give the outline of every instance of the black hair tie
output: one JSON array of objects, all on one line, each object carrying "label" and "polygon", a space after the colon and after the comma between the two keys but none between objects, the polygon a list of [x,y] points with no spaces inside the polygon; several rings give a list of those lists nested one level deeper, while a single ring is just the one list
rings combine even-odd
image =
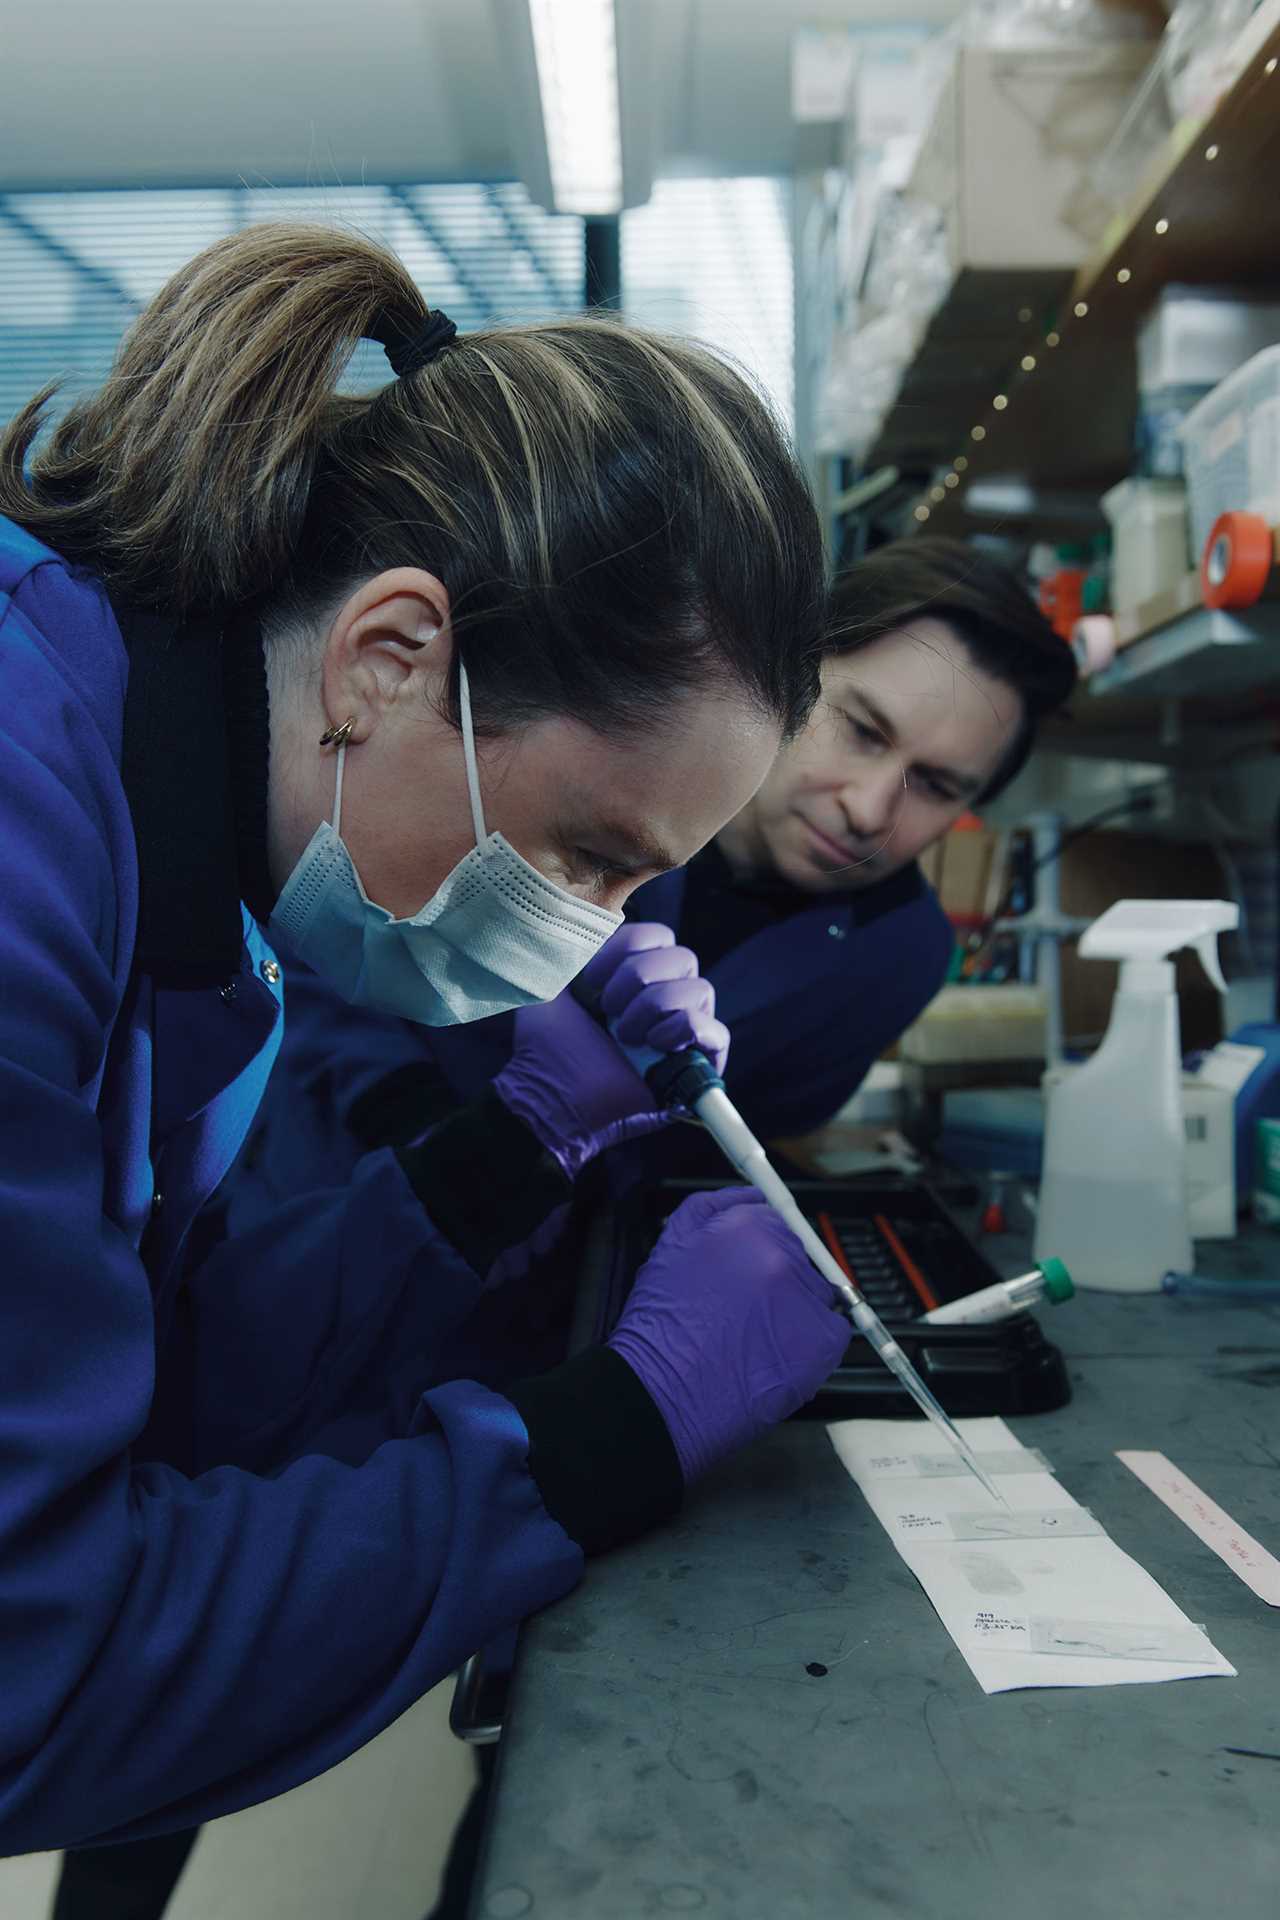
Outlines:
[{"label": "black hair tie", "polygon": [[426,365],[457,337],[457,327],[441,310],[430,313],[416,328],[407,329],[389,313],[380,315],[368,328],[366,336],[382,345],[396,378],[408,378]]}]

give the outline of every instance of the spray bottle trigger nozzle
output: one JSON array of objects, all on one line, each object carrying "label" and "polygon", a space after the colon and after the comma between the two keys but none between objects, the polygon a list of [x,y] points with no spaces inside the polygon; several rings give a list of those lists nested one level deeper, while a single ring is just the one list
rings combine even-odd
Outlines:
[{"label": "spray bottle trigger nozzle", "polygon": [[1183,948],[1192,947],[1198,952],[1206,973],[1220,993],[1228,991],[1218,959],[1217,940],[1221,933],[1234,931],[1239,926],[1240,910],[1235,902],[1208,900],[1154,900],[1118,901],[1087,929],[1079,941],[1080,957],[1145,962],[1166,961]]},{"label": "spray bottle trigger nozzle", "polygon": [[1215,932],[1206,934],[1195,941],[1194,946],[1205,972],[1218,993],[1225,996],[1229,990],[1222,971],[1218,951],[1218,936]]}]

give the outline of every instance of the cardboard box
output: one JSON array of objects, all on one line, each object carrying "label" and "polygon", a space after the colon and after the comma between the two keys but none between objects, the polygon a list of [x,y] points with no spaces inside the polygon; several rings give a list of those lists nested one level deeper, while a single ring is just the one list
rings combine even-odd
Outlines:
[{"label": "cardboard box", "polygon": [[944,911],[961,932],[984,924],[989,910],[989,896],[994,862],[1001,857],[1003,835],[987,830],[973,816],[966,816],[919,858],[922,872],[937,894]]},{"label": "cardboard box", "polygon": [[922,142],[908,191],[940,208],[946,220],[952,269],[1080,266],[1114,210],[1089,187],[1089,168],[1119,123],[1153,54],[1154,42],[1121,42],[1031,49],[962,47],[943,87],[933,121]]}]

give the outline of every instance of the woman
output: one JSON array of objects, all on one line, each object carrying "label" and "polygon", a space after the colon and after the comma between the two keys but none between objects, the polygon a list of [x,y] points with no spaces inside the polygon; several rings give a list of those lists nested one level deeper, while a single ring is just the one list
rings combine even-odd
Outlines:
[{"label": "woman", "polygon": [[[813,698],[821,583],[814,515],[776,428],[740,380],[704,353],[596,319],[454,339],[392,257],[354,236],[260,227],[218,244],[177,275],[136,324],[108,381],[37,446],[44,394],[0,442],[0,826],[8,869],[0,931],[0,1191],[5,1253],[0,1403],[0,1845],[16,1851],[167,1832],[281,1792],[358,1748],[488,1636],[569,1590],[590,1553],[662,1519],[708,1462],[808,1396],[844,1345],[823,1286],[767,1212],[737,1193],[683,1209],[660,1244],[609,1347],[502,1395],[439,1374],[432,1357],[602,1144],[655,1122],[646,1091],[564,989],[586,960],[619,1032],[660,1048],[726,1044],[695,962],[662,930],[614,930],[632,887],[692,852],[740,808]],[[189,1227],[243,1140],[279,1041],[283,980],[262,926],[274,918],[317,969],[355,1001],[442,1024],[525,1006],[513,1061],[482,1100],[400,1154],[373,1153],[341,1191],[316,1193],[202,1259]],[[385,343],[397,376],[370,399],[338,398],[333,381],[361,336]]]}]

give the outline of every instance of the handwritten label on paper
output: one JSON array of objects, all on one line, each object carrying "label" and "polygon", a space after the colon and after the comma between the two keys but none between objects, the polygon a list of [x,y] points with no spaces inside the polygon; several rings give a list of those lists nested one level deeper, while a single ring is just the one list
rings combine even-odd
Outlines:
[{"label": "handwritten label on paper", "polygon": [[895,1513],[894,1524],[898,1534],[909,1537],[947,1539],[951,1537],[949,1521],[945,1516],[921,1512],[911,1509]]},{"label": "handwritten label on paper", "polygon": [[975,1611],[969,1627],[968,1638],[977,1644],[1012,1651],[1031,1652],[1030,1620],[1025,1616],[1007,1614],[998,1610],[986,1608]]},{"label": "handwritten label on paper", "polygon": [[918,1477],[913,1456],[906,1454],[880,1454],[868,1459],[865,1466],[866,1476],[873,1478]]},{"label": "handwritten label on paper", "polygon": [[1260,1597],[1269,1605],[1280,1606],[1280,1560],[1250,1535],[1164,1455],[1153,1451],[1117,1451],[1117,1458]]}]

